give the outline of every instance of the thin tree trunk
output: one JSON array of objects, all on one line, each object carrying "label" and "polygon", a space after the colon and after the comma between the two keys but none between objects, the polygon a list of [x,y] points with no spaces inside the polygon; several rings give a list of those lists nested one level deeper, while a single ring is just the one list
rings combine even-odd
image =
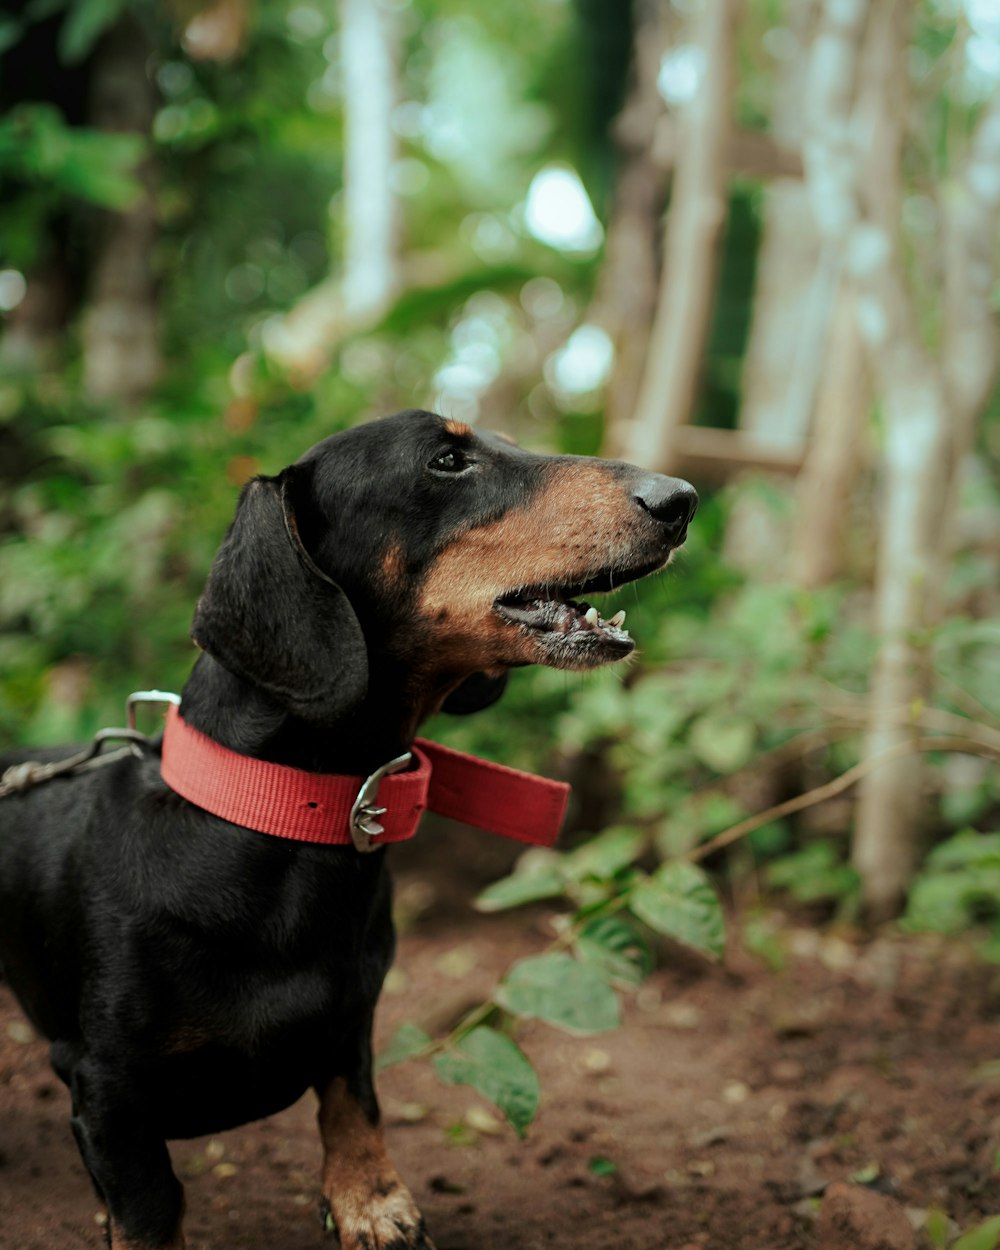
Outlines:
[{"label": "thin tree trunk", "polygon": [[626,458],[652,468],[667,469],[675,457],[676,433],[693,412],[713,302],[719,242],[726,217],[727,201],[725,157],[731,122],[734,40],[734,0],[718,0],[702,7],[697,42],[703,58],[702,76],[695,98],[685,107],[665,239],[665,261],[661,278],[657,312],[650,337],[645,369],[633,419],[623,431]]},{"label": "thin tree trunk", "polygon": [[[998,340],[989,294],[995,280],[995,243],[1000,205],[1000,96],[999,92],[978,123],[964,175],[950,191],[953,206],[948,217],[947,261],[953,265],[941,353],[936,359],[923,348],[904,278],[893,198],[872,199],[871,223],[855,229],[851,247],[851,270],[862,296],[861,327],[870,345],[884,402],[887,435],[884,462],[885,505],[877,579],[877,623],[882,642],[872,682],[872,715],[866,751],[874,757],[915,737],[916,729],[906,715],[927,697],[929,681],[925,650],[918,639],[937,623],[941,608],[940,581],[955,508],[957,471],[997,367]],[[913,871],[924,761],[916,754],[890,763],[867,777],[860,788],[853,858],[862,876],[864,899],[873,919],[893,914],[901,902]],[[901,91],[906,78],[902,7],[892,9],[898,35],[895,63],[884,81]],[[903,111],[897,100],[883,101],[880,117],[901,119]],[[891,186],[900,186],[899,158],[884,170]]]},{"label": "thin tree trunk", "polygon": [[606,390],[604,440],[608,448],[618,449],[624,444],[623,428],[634,411],[657,300],[657,276],[660,266],[660,221],[666,197],[663,172],[653,153],[657,122],[664,117],[664,104],[656,85],[663,47],[663,6],[655,0],[644,0],[636,5],[632,84],[626,103],[613,128],[620,154],[613,206],[607,230],[605,254],[594,299],[586,320],[600,326],[610,336],[615,348],[614,368]]},{"label": "thin tree trunk", "polygon": [[[828,58],[828,68],[840,64],[843,87],[832,85],[810,121],[814,142],[819,141],[818,157],[833,144],[835,162],[847,162],[846,137],[853,136],[854,158],[859,174],[849,174],[845,163],[835,200],[841,199],[840,209],[828,223],[824,262],[829,272],[833,314],[821,371],[815,376],[813,434],[796,495],[796,514],[790,562],[793,581],[808,588],[826,584],[842,571],[853,484],[864,458],[864,433],[871,400],[871,379],[864,343],[858,325],[858,293],[842,272],[848,237],[841,233],[856,216],[858,182],[869,187],[868,199],[883,220],[890,220],[899,212],[900,185],[884,171],[899,166],[902,108],[891,110],[892,124],[886,122],[887,97],[883,84],[886,67],[898,53],[899,40],[894,31],[895,16],[891,4],[882,4],[871,16],[859,53],[857,69],[847,67],[854,55]],[[830,111],[850,110],[848,126],[835,125],[832,138],[825,137]],[[862,14],[856,12],[850,28],[851,49],[858,50]],[[851,108],[845,87],[852,78],[858,79],[857,101]]]},{"label": "thin tree trunk", "polygon": [[271,318],[265,328],[264,345],[268,354],[305,381],[320,374],[328,364],[331,353],[344,334],[371,326],[388,310],[402,286],[399,207],[391,176],[397,150],[391,116],[398,100],[397,48],[398,28],[389,10],[372,0],[339,0],[341,49],[344,89],[344,246],[342,275],[331,274],[302,298],[285,316]]},{"label": "thin tree trunk", "polygon": [[[758,258],[752,319],[742,372],[741,428],[786,447],[803,444],[812,418],[812,386],[801,384],[801,375],[816,368],[811,360],[804,360],[803,337],[820,251],[819,237],[806,186],[800,174],[798,178],[778,177],[766,185],[762,240]],[[817,5],[813,2],[793,5],[788,15],[790,34],[795,38],[800,55],[789,55],[781,67],[769,132],[782,149],[800,151],[803,138],[803,100],[807,93],[808,48]]]},{"label": "thin tree trunk", "polygon": [[807,453],[796,487],[795,517],[791,540],[790,575],[795,583],[808,589],[827,585],[842,573],[851,501],[863,452],[871,389],[864,345],[858,329],[853,292],[841,290],[830,337]]},{"label": "thin tree trunk", "polygon": [[399,289],[399,241],[398,198],[392,189],[391,172],[397,154],[391,115],[397,103],[397,71],[389,11],[371,0],[340,0],[342,61],[345,98],[345,154],[344,168],[345,230],[344,303],[348,316],[373,317],[385,312]]},{"label": "thin tree trunk", "polygon": [[994,297],[997,274],[996,226],[1000,211],[1000,88],[985,107],[975,130],[963,176],[955,180],[942,206],[945,254],[943,268],[945,276],[943,379],[953,413],[952,436],[955,471],[950,482],[945,527],[941,534],[939,556],[942,566],[934,583],[942,588],[954,541],[958,471],[973,446],[977,422],[988,399],[1000,362],[1000,346]]},{"label": "thin tree trunk", "polygon": [[[929,606],[936,561],[936,544],[943,518],[943,487],[949,473],[948,410],[937,373],[908,332],[893,328],[896,344],[875,347],[886,428],[882,481],[884,495],[877,562],[875,617],[880,646],[870,688],[871,716],[865,753],[874,759],[917,738],[918,725],[907,718],[926,698],[928,673],[925,652],[914,636],[932,624]],[[852,858],[861,878],[866,911],[872,920],[882,920],[897,912],[909,885],[916,860],[923,792],[924,760],[915,752],[889,762],[867,776],[860,786]],[[879,281],[877,269],[871,279]]]},{"label": "thin tree trunk", "polygon": [[[158,337],[156,283],[151,260],[158,233],[152,189],[152,170],[147,160],[142,177],[146,191],[131,210],[107,215],[93,270],[88,303],[82,320],[83,382],[88,393],[97,398],[134,403],[146,396],[162,372]],[[156,99],[145,69],[150,49],[140,25],[124,18],[105,39],[94,59],[92,117],[98,129],[149,135]]]}]

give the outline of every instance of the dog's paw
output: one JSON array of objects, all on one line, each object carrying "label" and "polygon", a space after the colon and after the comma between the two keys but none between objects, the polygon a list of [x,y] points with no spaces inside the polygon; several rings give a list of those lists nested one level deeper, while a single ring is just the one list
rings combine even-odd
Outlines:
[{"label": "dog's paw", "polygon": [[342,1250],[436,1250],[427,1232],[424,1221],[409,1191],[401,1181],[392,1178],[363,1193],[359,1189],[341,1190],[331,1199],[323,1198],[321,1209],[325,1230],[337,1234]]}]

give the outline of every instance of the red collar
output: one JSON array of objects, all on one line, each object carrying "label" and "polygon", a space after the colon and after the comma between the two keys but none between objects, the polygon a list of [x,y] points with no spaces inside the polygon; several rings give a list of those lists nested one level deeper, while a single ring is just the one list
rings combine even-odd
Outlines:
[{"label": "red collar", "polygon": [[[556,841],[565,810],[569,786],[468,755],[419,738],[411,751],[417,767],[389,774],[382,768],[369,778],[330,774],[317,774],[244,756],[227,749],[188,725],[175,706],[170,706],[163,741],[161,775],[168,786],[191,803],[233,824],[287,839],[335,845],[356,845],[360,851],[413,837],[424,809],[528,844],[550,846]],[[412,761],[403,756],[399,768]]]}]

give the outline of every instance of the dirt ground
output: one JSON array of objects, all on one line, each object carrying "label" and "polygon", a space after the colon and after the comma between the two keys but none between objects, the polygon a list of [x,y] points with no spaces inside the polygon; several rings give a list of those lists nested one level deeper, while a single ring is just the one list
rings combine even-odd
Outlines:
[{"label": "dirt ground", "polygon": [[[1000,1209],[1000,971],[982,966],[961,945],[885,936],[865,944],[844,933],[822,935],[788,921],[778,934],[786,966],[771,971],[734,942],[722,967],[676,953],[626,1005],[624,1028],[613,1034],[576,1038],[528,1023],[518,1039],[541,1072],[543,1105],[525,1143],[519,1142],[470,1089],[443,1086],[426,1065],[404,1064],[382,1073],[379,1085],[391,1153],[422,1207],[439,1250],[697,1250],[808,1250],[820,1246],[816,1212],[829,1182],[853,1178],[894,1196],[918,1224],[928,1206],[941,1207],[963,1229]],[[468,896],[503,867],[494,850],[467,850],[447,836],[431,849],[397,854],[398,902],[404,933],[379,1016],[383,1041],[404,1020],[445,1027],[479,999],[514,958],[540,950],[552,934],[544,909],[483,918],[468,910]],[[208,1139],[173,1144],[174,1163],[186,1186],[188,1250],[307,1250],[332,1245],[320,1229],[315,1186],[319,1157],[312,1101],[307,1098],[278,1117]],[[83,1250],[102,1246],[101,1215],[70,1137],[67,1094],[48,1069],[45,1045],[33,1036],[6,991],[0,988],[0,1250]]]}]

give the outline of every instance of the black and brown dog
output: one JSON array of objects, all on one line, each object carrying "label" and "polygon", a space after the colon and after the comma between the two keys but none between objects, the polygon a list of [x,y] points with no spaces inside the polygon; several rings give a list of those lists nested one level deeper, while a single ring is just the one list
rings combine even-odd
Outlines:
[{"label": "black and brown dog", "polygon": [[[219,1131],[276,1112],[315,1088],[324,1156],[321,1191],[346,1250],[431,1247],[416,1205],[385,1154],[372,1079],[370,1037],[373,1012],[394,949],[386,855],[272,838],[207,814],[164,785],[156,750],[0,799],[0,964],[33,1024],[50,1040],[53,1066],[72,1094],[72,1126],[85,1164],[108,1211],[112,1250],[182,1248],[182,1188],[172,1171],[165,1140]],[[629,635],[574,599],[620,586],[662,567],[684,539],[697,499],[690,485],[618,462],[535,454],[426,412],[411,411],[330,436],[277,476],[248,483],[195,614],[193,636],[203,651],[182,694],[183,720],[231,751],[307,771],[365,776],[408,749],[420,722],[435,710],[475,711],[498,698],[510,668],[533,663],[586,670],[630,653]],[[24,752],[0,760],[3,768],[28,757]]]}]

